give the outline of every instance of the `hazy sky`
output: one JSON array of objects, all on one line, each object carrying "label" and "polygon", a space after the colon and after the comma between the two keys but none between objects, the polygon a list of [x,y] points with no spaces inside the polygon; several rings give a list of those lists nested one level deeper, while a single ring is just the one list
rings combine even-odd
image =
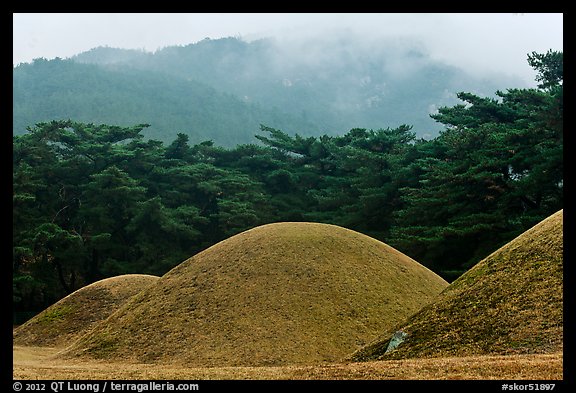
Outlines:
[{"label": "hazy sky", "polygon": [[563,15],[558,13],[527,13],[521,14],[504,13],[466,14],[370,13],[294,13],[255,13],[95,13],[21,13],[13,15],[13,65],[41,57],[49,59],[56,57],[65,58],[98,46],[138,49],[152,51],[169,45],[184,45],[196,42],[205,38],[240,37],[248,41],[264,37],[275,37],[288,40],[324,36],[343,28],[373,42],[381,37],[400,37],[420,42],[426,47],[431,57],[478,72],[499,71],[518,76],[529,82],[533,82],[534,73],[526,61],[526,55],[532,51],[544,52],[549,49],[563,50]]}]

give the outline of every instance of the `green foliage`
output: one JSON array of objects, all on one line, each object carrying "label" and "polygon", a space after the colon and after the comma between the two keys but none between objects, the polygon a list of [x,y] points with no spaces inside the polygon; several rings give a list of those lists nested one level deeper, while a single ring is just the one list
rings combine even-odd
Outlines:
[{"label": "green foliage", "polygon": [[[354,128],[342,135],[305,136],[262,125],[256,138],[260,143],[224,148],[209,140],[191,145],[189,135],[177,132],[171,143],[143,138],[147,123],[129,127],[77,122],[72,120],[42,122],[13,138],[13,283],[16,311],[42,308],[79,287],[105,277],[127,273],[162,274],[185,259],[223,239],[260,224],[282,221],[313,221],[337,224],[371,235],[395,247],[451,280],[489,253],[563,206],[563,91],[556,53],[530,56],[544,83],[539,89],[513,89],[496,93],[496,98],[485,98],[466,92],[457,96],[466,103],[442,108],[432,117],[446,127],[436,139],[418,139],[410,126],[381,129]],[[42,63],[38,66],[59,68],[54,64]]]},{"label": "green foliage", "polygon": [[[423,151],[413,164],[419,170],[418,183],[402,190],[405,206],[394,213],[401,224],[395,228],[392,241],[418,260],[427,260],[436,270],[465,269],[479,260],[489,252],[563,206],[563,156],[562,87],[559,83],[561,79],[547,77],[550,83],[545,86],[546,90],[514,89],[497,93],[501,100],[483,98],[467,93],[458,95],[468,104],[442,109],[433,118],[449,126],[435,141],[418,146]],[[544,62],[549,56],[533,56]],[[553,56],[552,66],[556,67],[557,56]],[[431,145],[435,151],[432,156],[428,154]]]},{"label": "green foliage", "polygon": [[546,54],[541,54],[534,52],[528,55],[528,62],[531,67],[535,69],[538,73],[535,81],[542,82],[537,86],[542,89],[547,89],[554,88],[563,83],[563,53],[561,52],[549,50]]}]

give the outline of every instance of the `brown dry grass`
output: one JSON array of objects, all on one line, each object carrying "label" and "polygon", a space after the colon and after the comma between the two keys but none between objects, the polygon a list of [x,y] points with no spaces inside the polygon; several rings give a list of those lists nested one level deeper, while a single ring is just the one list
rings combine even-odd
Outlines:
[{"label": "brown dry grass", "polygon": [[[376,341],[352,356],[355,360],[394,359],[414,357],[463,356],[487,354],[553,353],[562,351],[563,339],[563,212],[559,211],[521,235],[487,257],[449,286],[435,302],[422,309],[405,323],[383,334],[382,339]],[[388,341],[394,330],[401,330],[409,334],[408,338],[396,350],[384,355]]]},{"label": "brown dry grass", "polygon": [[137,295],[62,355],[66,357],[86,356],[114,361],[131,361],[199,366],[219,365],[236,366],[270,366],[288,364],[311,364],[336,361],[374,339],[379,332],[404,320],[432,300],[448,284],[436,274],[389,246],[365,235],[333,225],[310,223],[278,223],[258,227],[227,239],[187,260],[166,274],[152,288]]},{"label": "brown dry grass", "polygon": [[253,380],[439,380],[454,379],[477,380],[563,380],[563,353],[529,355],[487,356],[479,356],[377,361],[357,363],[338,363],[310,366],[248,367],[187,367],[171,365],[158,365],[88,360],[63,360],[53,358],[58,348],[14,347],[13,379],[30,380],[38,379],[51,380],[140,380],[228,380],[232,379]]},{"label": "brown dry grass", "polygon": [[98,322],[105,319],[130,298],[142,290],[154,284],[160,277],[140,274],[128,274],[104,279],[83,287],[62,299],[23,324],[13,330],[13,341],[15,345],[42,346],[50,347],[70,344],[88,331]]}]

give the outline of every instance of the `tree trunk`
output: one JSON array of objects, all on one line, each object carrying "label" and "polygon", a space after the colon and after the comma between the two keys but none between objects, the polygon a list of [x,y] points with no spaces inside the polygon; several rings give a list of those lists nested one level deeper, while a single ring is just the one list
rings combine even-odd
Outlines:
[{"label": "tree trunk", "polygon": [[[54,258],[53,263],[57,271],[58,276],[60,283],[67,294],[69,294],[73,292],[73,287],[70,286],[66,281],[63,270],[62,265],[55,259]],[[75,277],[73,273],[73,275],[72,280],[75,281]]]}]

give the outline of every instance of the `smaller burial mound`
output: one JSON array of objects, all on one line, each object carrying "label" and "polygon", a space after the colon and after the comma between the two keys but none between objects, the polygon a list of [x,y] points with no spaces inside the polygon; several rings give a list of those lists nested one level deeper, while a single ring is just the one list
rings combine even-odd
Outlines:
[{"label": "smaller burial mound", "polygon": [[91,329],[96,323],[105,319],[130,298],[146,288],[156,283],[159,277],[150,275],[138,274],[127,274],[104,279],[83,287],[63,298],[26,322],[13,331],[13,344],[23,346],[62,347],[68,345]]},{"label": "smaller burial mound", "polygon": [[368,345],[350,356],[353,361],[369,360],[498,354],[550,353],[562,351],[563,343],[563,210],[560,210],[511,241],[481,261],[454,282],[432,303],[425,307],[404,323],[391,330],[382,333],[381,338]]},{"label": "smaller burial mound", "polygon": [[374,339],[380,331],[399,323],[429,302],[448,285],[441,277],[395,249],[366,235],[334,225],[297,222],[286,222],[260,226],[231,237],[188,259],[163,276],[155,286],[137,295],[73,346],[59,355],[64,358],[83,356],[112,360],[175,364],[200,367],[215,366],[251,366],[305,364],[336,361]]}]

